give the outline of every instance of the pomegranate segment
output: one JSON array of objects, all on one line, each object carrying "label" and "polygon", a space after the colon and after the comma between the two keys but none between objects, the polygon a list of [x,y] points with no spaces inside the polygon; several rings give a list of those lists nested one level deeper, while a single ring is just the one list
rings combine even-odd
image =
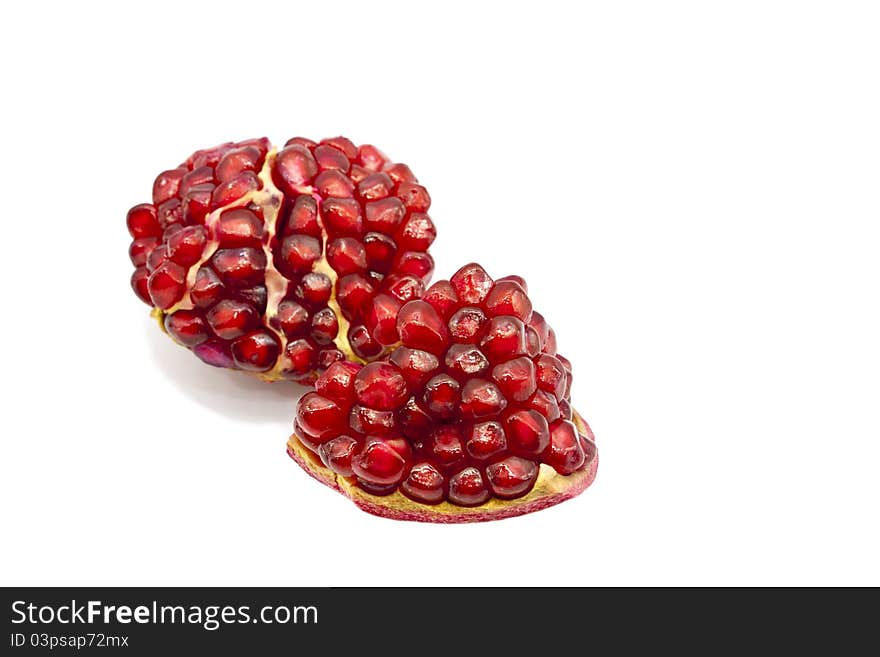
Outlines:
[{"label": "pomegranate segment", "polygon": [[[584,421],[570,411],[571,364],[556,353],[556,340],[544,317],[534,312],[521,278],[509,276],[495,283],[482,267],[470,263],[448,280],[435,283],[423,298],[407,302],[394,314],[401,343],[380,361],[363,366],[337,363],[317,378],[316,392],[307,394],[298,404],[296,430],[289,444],[289,453],[313,474],[353,498],[360,506],[380,515],[446,522],[481,520],[516,515],[561,501],[586,487],[595,473],[597,459],[591,431]],[[528,335],[536,344],[529,352]]]},{"label": "pomegranate segment", "polygon": [[296,137],[276,151],[266,138],[232,142],[194,152],[181,166],[162,172],[153,183],[152,202],[136,205],[127,214],[127,226],[132,239],[129,254],[135,269],[130,283],[136,295],[155,310],[170,336],[211,365],[248,371],[267,380],[288,379],[311,384],[319,373],[337,361],[369,362],[382,356],[399,341],[397,315],[402,304],[421,297],[434,265],[427,252],[437,233],[427,213],[431,198],[406,165],[393,163],[374,146],[357,146],[341,136],[319,142]]}]

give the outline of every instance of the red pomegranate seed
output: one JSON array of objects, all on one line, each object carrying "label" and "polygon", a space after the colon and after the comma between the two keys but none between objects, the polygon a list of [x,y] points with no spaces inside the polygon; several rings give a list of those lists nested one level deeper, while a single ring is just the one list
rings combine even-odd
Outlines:
[{"label": "red pomegranate seed", "polygon": [[457,425],[441,424],[434,427],[429,436],[428,448],[433,462],[444,468],[454,467],[463,461],[465,453],[461,438],[460,430]]},{"label": "red pomegranate seed", "polygon": [[249,193],[261,189],[261,183],[256,174],[251,171],[245,171],[229,181],[221,184],[216,187],[212,194],[211,201],[213,207],[217,207],[224,206],[239,200]]},{"label": "red pomegranate seed", "polygon": [[215,229],[215,237],[224,247],[235,247],[260,246],[264,236],[264,227],[263,222],[253,211],[241,208],[224,211],[220,216]]},{"label": "red pomegranate seed", "polygon": [[459,383],[447,374],[438,374],[430,379],[425,386],[422,400],[427,411],[438,420],[448,420],[453,418],[457,415],[461,399]]},{"label": "red pomegranate seed", "polygon": [[486,316],[481,309],[473,307],[463,307],[454,313],[450,318],[448,324],[450,334],[454,342],[471,343],[479,339],[482,330],[488,320]]},{"label": "red pomegranate seed", "polygon": [[532,305],[524,289],[516,283],[508,281],[497,282],[487,297],[485,303],[486,308],[490,316],[508,315],[516,317],[526,323],[530,320],[532,313]]},{"label": "red pomegranate seed", "polygon": [[236,339],[231,346],[231,352],[234,361],[239,368],[252,371],[265,371],[273,367],[277,359],[280,349],[280,345],[276,336],[263,328]]},{"label": "red pomegranate seed", "polygon": [[547,339],[542,350],[545,354],[555,355],[557,350],[557,346],[555,333],[551,327],[548,333]]},{"label": "red pomegranate seed", "polygon": [[147,262],[146,267],[151,273],[168,260],[167,255],[167,244],[158,244],[150,253],[147,258]]},{"label": "red pomegranate seed", "polygon": [[135,206],[129,210],[127,217],[127,224],[129,232],[133,238],[143,238],[154,237],[158,238],[163,232],[158,220],[155,207],[150,204],[141,204]]},{"label": "red pomegranate seed", "polygon": [[314,156],[319,168],[323,171],[330,169],[335,169],[346,173],[350,167],[350,162],[343,152],[338,149],[331,146],[322,144],[316,147],[314,151]]},{"label": "red pomegranate seed", "polygon": [[374,232],[369,232],[364,236],[363,241],[366,263],[370,269],[383,274],[392,271],[397,251],[397,246],[393,239],[380,233]]},{"label": "red pomegranate seed", "polygon": [[317,368],[322,371],[337,362],[345,360],[345,356],[339,349],[334,346],[329,346],[319,350],[317,360]]},{"label": "red pomegranate seed", "polygon": [[231,340],[239,337],[256,327],[259,321],[259,317],[254,307],[247,303],[238,300],[228,299],[222,299],[206,313],[206,318],[214,333],[219,337],[226,340]]},{"label": "red pomegranate seed", "polygon": [[221,158],[216,167],[215,174],[217,181],[221,183],[230,181],[245,171],[250,171],[254,172],[258,171],[262,164],[262,159],[263,155],[258,148],[251,146],[245,146],[230,150]]},{"label": "red pomegranate seed", "polygon": [[318,143],[310,139],[302,137],[295,137],[288,140],[284,145],[286,147],[293,145],[300,145],[312,150],[318,145]]},{"label": "red pomegranate seed", "polygon": [[348,335],[349,342],[355,354],[362,359],[373,359],[382,353],[382,345],[373,339],[366,327],[362,325],[357,325],[350,328]]},{"label": "red pomegranate seed", "polygon": [[325,200],[323,204],[323,217],[328,233],[333,236],[347,236],[360,237],[363,232],[363,221],[359,204],[352,198],[338,198],[332,197]]},{"label": "red pomegranate seed", "polygon": [[195,152],[187,159],[186,164],[190,169],[198,168],[204,166],[215,167],[226,152],[236,145],[232,142],[227,142],[211,148],[199,150]]},{"label": "red pomegranate seed", "polygon": [[496,416],[507,407],[508,403],[498,386],[491,382],[477,378],[468,380],[462,389],[461,398],[461,413],[463,418],[475,419]]},{"label": "red pomegranate seed", "polygon": [[372,173],[364,177],[358,184],[358,197],[364,201],[371,201],[386,198],[392,193],[394,187],[394,183],[388,175],[384,173]]},{"label": "red pomegranate seed", "polygon": [[560,417],[564,420],[572,420],[572,410],[570,405],[567,400],[563,400],[558,402],[558,406],[560,414]]},{"label": "red pomegranate seed", "polygon": [[474,262],[461,268],[450,278],[450,282],[460,300],[465,304],[476,306],[481,304],[488,295],[493,285],[493,281],[482,267]]},{"label": "red pomegranate seed", "polygon": [[401,340],[406,347],[421,349],[435,353],[442,353],[449,340],[449,335],[445,324],[436,311],[433,306],[423,301],[412,301],[404,305],[400,310],[397,320],[397,326]]},{"label": "red pomegranate seed", "polygon": [[167,239],[166,252],[169,259],[185,267],[191,266],[200,260],[207,241],[207,237],[204,228],[200,226],[188,226],[176,232]]},{"label": "red pomegranate seed", "polygon": [[325,397],[333,400],[340,404],[350,404],[354,399],[354,380],[361,366],[348,362],[339,362],[331,365],[316,380],[315,387],[318,393]]},{"label": "red pomegranate seed", "polygon": [[586,456],[576,428],[572,422],[564,420],[558,420],[550,426],[550,439],[546,462],[562,474],[570,474],[581,468],[584,463]]},{"label": "red pomegranate seed", "polygon": [[346,414],[342,408],[333,401],[322,396],[315,392],[309,392],[301,398],[298,404],[297,421],[304,432],[317,443],[325,442],[332,438],[345,428],[347,419]]},{"label": "red pomegranate seed", "polygon": [[401,489],[410,497],[420,502],[428,504],[435,504],[442,501],[444,494],[444,478],[432,464],[427,462],[422,462],[413,466],[408,475],[401,485]]},{"label": "red pomegranate seed", "polygon": [[314,264],[322,256],[322,246],[319,239],[306,235],[294,235],[284,239],[281,244],[280,257],[276,264],[282,272],[291,277],[311,271]]},{"label": "red pomegranate seed", "polygon": [[426,253],[415,251],[404,251],[397,256],[397,262],[396,269],[403,274],[408,274],[427,280],[433,271],[434,267],[434,262],[432,257]]},{"label": "red pomegranate seed", "polygon": [[420,299],[424,291],[424,285],[420,279],[409,275],[401,275],[393,274],[384,279],[384,285],[390,294],[403,304],[411,301]]},{"label": "red pomegranate seed", "polygon": [[294,295],[308,307],[313,308],[324,307],[327,303],[332,292],[332,283],[326,275],[321,273],[311,272],[301,278],[300,284],[294,290]]},{"label": "red pomegranate seed", "polygon": [[348,139],[342,136],[322,139],[320,143],[322,145],[329,145],[341,151],[345,155],[347,159],[352,160],[358,156],[358,148]]},{"label": "red pomegranate seed", "polygon": [[547,419],[548,423],[552,423],[561,417],[558,403],[556,399],[553,395],[542,390],[538,390],[526,403],[527,407],[537,410],[540,413]]},{"label": "red pomegranate seed", "polygon": [[315,313],[312,317],[311,328],[311,335],[315,342],[321,345],[326,345],[332,342],[336,337],[338,333],[338,321],[336,316],[332,309],[328,308],[323,308]]},{"label": "red pomegranate seed", "polygon": [[210,184],[204,184],[191,188],[182,199],[181,204],[181,216],[185,224],[190,225],[204,224],[206,217],[210,211],[212,198],[215,186]]},{"label": "red pomegranate seed", "polygon": [[417,182],[413,173],[407,165],[398,163],[392,164],[388,163],[383,166],[383,170],[395,183],[408,182]]},{"label": "red pomegranate seed", "polygon": [[525,279],[517,275],[509,275],[496,280],[496,284],[497,283],[508,281],[518,284],[527,295],[528,292],[528,287]]},{"label": "red pomegranate seed", "polygon": [[166,329],[178,343],[191,347],[200,344],[209,338],[209,331],[208,326],[201,314],[196,311],[182,309],[165,316],[164,324]]},{"label": "red pomegranate seed", "polygon": [[190,297],[195,305],[200,308],[207,308],[221,299],[225,292],[225,288],[217,275],[212,269],[205,267],[201,267],[197,273],[195,282],[190,292]]},{"label": "red pomegranate seed", "polygon": [[535,393],[537,387],[535,366],[532,360],[526,357],[519,357],[497,365],[492,370],[492,377],[498,384],[505,397],[517,402],[524,402]]},{"label": "red pomegranate seed", "polygon": [[129,254],[131,261],[135,267],[141,267],[145,265],[150,254],[159,242],[159,238],[155,237],[144,237],[134,239],[131,244],[129,250]]},{"label": "red pomegranate seed", "polygon": [[522,321],[512,316],[501,316],[490,319],[486,326],[483,336],[479,343],[482,350],[491,362],[495,363],[526,354],[527,353],[525,327]]},{"label": "red pomegranate seed", "polygon": [[541,346],[540,339],[536,330],[530,326],[526,326],[526,350],[529,357],[533,358],[541,353]]},{"label": "red pomegranate seed", "polygon": [[182,178],[189,172],[184,168],[179,168],[162,172],[155,180],[153,185],[152,198],[153,204],[157,206],[177,195]]},{"label": "red pomegranate seed", "polygon": [[255,307],[258,315],[263,315],[266,309],[267,303],[267,288],[263,285],[258,285],[252,288],[237,291],[235,297]]},{"label": "red pomegranate seed", "polygon": [[486,469],[486,476],[493,493],[497,497],[504,499],[509,499],[521,496],[532,488],[538,476],[538,465],[532,461],[514,456],[510,456],[502,460],[491,464]]},{"label": "red pomegranate seed", "polygon": [[278,153],[274,166],[273,175],[275,182],[282,191],[288,194],[296,194],[302,186],[307,184],[318,172],[318,165],[308,147],[298,144],[294,144],[286,147]]},{"label": "red pomegranate seed", "polygon": [[341,171],[331,169],[318,174],[313,183],[319,195],[322,197],[353,198],[355,194],[355,187],[351,180]]},{"label": "red pomegranate seed", "polygon": [[442,280],[432,285],[426,290],[423,301],[431,305],[443,320],[448,320],[459,304],[459,300],[452,284],[448,281]]},{"label": "red pomegranate seed", "polygon": [[439,367],[439,361],[437,357],[426,351],[412,349],[405,347],[399,347],[390,356],[390,361],[399,368],[406,381],[409,388],[414,389],[423,385]]},{"label": "red pomegranate seed", "polygon": [[355,320],[362,319],[364,310],[367,309],[375,292],[373,286],[364,276],[357,274],[350,274],[339,279],[337,285],[337,300],[343,312],[347,313],[350,319]]},{"label": "red pomegranate seed", "polygon": [[415,397],[410,397],[398,414],[399,419],[404,435],[414,440],[423,437],[434,425],[433,420],[420,405]]},{"label": "red pomegranate seed", "polygon": [[452,476],[449,481],[449,499],[456,504],[463,506],[475,506],[487,501],[491,495],[485,484],[481,472],[474,467],[469,466]]},{"label": "red pomegranate seed", "polygon": [[485,355],[474,345],[454,344],[446,351],[445,364],[448,372],[452,375],[461,380],[465,380],[471,377],[481,376],[488,370],[489,362]]},{"label": "red pomegranate seed", "polygon": [[149,305],[152,305],[152,301],[149,293],[148,280],[150,275],[145,267],[139,267],[133,271],[131,278],[131,285],[133,290],[140,299]]},{"label": "red pomegranate seed", "polygon": [[466,450],[471,457],[478,460],[484,460],[501,453],[507,449],[506,437],[502,425],[497,421],[487,421],[473,425],[466,443]]},{"label": "red pomegranate seed", "polygon": [[372,301],[370,309],[365,318],[365,322],[374,340],[381,344],[386,345],[394,344],[399,338],[397,326],[397,320],[401,305],[397,299],[387,294],[378,294]]},{"label": "red pomegranate seed", "polygon": [[536,368],[537,384],[541,389],[551,393],[559,400],[563,399],[566,386],[566,373],[562,363],[555,357],[547,354],[543,354],[536,359]]},{"label": "red pomegranate seed", "polygon": [[383,411],[395,410],[405,402],[408,394],[406,381],[399,369],[388,363],[370,363],[359,370],[355,377],[354,384],[355,395],[360,403],[371,408]]},{"label": "red pomegranate seed", "polygon": [[148,280],[148,288],[150,297],[154,305],[163,310],[169,308],[181,300],[185,292],[186,272],[180,265],[170,261],[165,261],[153,271]]},{"label": "red pomegranate seed", "polygon": [[530,456],[536,456],[542,453],[549,443],[549,427],[545,418],[536,411],[530,409],[513,411],[504,420],[505,433],[510,447],[514,452]]},{"label": "red pomegranate seed", "polygon": [[290,372],[295,375],[300,376],[304,376],[311,372],[314,368],[317,360],[317,350],[314,344],[306,338],[301,338],[296,340],[289,342],[285,348],[285,352],[290,363]]},{"label": "red pomegranate seed", "polygon": [[365,203],[365,225],[367,230],[386,234],[393,235],[401,224],[406,213],[406,209],[402,201],[396,197],[391,197]]},{"label": "red pomegranate seed", "polygon": [[399,452],[396,446],[388,439],[371,438],[367,440],[361,452],[352,460],[352,470],[357,477],[371,484],[382,485],[397,484],[403,477],[406,466],[406,460]]},{"label": "red pomegranate seed", "polygon": [[367,267],[367,260],[364,245],[354,238],[345,237],[331,240],[328,244],[327,251],[327,258],[330,265],[340,276],[364,271]]},{"label": "red pomegranate seed", "polygon": [[207,166],[202,166],[192,170],[185,174],[181,180],[178,192],[179,195],[183,196],[191,189],[196,186],[207,184],[212,184],[214,181],[214,173],[212,168]]},{"label": "red pomegranate seed", "polygon": [[354,385],[356,396],[360,404],[379,410],[395,410],[406,401],[408,394],[406,381],[399,369],[389,363],[378,362],[365,365],[356,375]]},{"label": "red pomegranate seed", "polygon": [[376,435],[386,435],[397,429],[397,423],[394,411],[390,411],[378,410],[356,404],[351,407],[349,418],[349,426],[355,431],[361,434]]},{"label": "red pomegranate seed", "polygon": [[291,210],[282,235],[286,236],[294,234],[303,234],[315,237],[321,237],[321,228],[318,221],[317,206],[315,199],[310,196],[303,196],[296,197],[296,199]]},{"label": "red pomegranate seed", "polygon": [[263,281],[266,264],[266,256],[262,250],[247,247],[243,248],[221,249],[216,251],[211,260],[212,265],[222,280],[228,285],[239,288],[250,287]]},{"label": "red pomegranate seed", "polygon": [[401,249],[416,251],[426,251],[436,238],[436,229],[432,221],[428,215],[423,213],[418,212],[410,215],[404,224],[398,235],[397,242]]},{"label": "red pomegranate seed", "polygon": [[172,198],[157,206],[156,212],[159,223],[163,230],[171,225],[182,223],[182,216],[181,201],[176,198]]},{"label": "red pomegranate seed", "polygon": [[430,197],[426,189],[422,186],[412,182],[401,182],[398,186],[397,193],[408,210],[415,212],[424,212],[429,209],[431,201]]},{"label": "red pomegranate seed", "polygon": [[360,147],[357,152],[356,161],[370,171],[379,171],[387,161],[387,157],[374,146],[367,144]]},{"label": "red pomegranate seed", "polygon": [[324,464],[334,472],[342,476],[347,477],[352,476],[352,460],[356,455],[361,447],[355,439],[347,435],[341,435],[321,445],[318,452]]}]

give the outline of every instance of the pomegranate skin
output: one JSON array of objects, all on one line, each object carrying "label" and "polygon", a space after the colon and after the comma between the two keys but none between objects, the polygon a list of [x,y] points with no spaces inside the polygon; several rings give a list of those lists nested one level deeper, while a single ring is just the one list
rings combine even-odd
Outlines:
[{"label": "pomegranate skin", "polygon": [[[400,492],[379,496],[367,492],[326,467],[315,453],[304,447],[295,434],[290,437],[287,447],[288,456],[316,480],[347,497],[360,509],[373,515],[394,520],[447,524],[476,523],[510,518],[548,508],[575,497],[588,488],[594,481],[598,468],[598,455],[593,449],[593,456],[586,467],[569,476],[561,476],[550,466],[542,465],[536,482],[527,495],[510,500],[491,499],[485,504],[474,507],[464,507],[445,502],[428,504],[415,501]],[[575,411],[572,418],[579,432],[590,445],[595,445],[595,438],[588,424]]]},{"label": "pomegranate skin", "polygon": [[194,153],[177,167],[160,173],[153,185],[152,202],[135,205],[126,215],[126,226],[132,239],[128,253],[135,269],[130,282],[135,295],[150,306],[161,327],[206,322],[208,331],[197,345],[187,333],[165,331],[176,341],[212,365],[240,370],[268,381],[284,379],[310,385],[330,364],[343,360],[362,364],[382,358],[398,341],[396,317],[402,303],[421,297],[434,269],[428,250],[437,233],[429,214],[430,197],[406,165],[393,163],[377,148],[337,137],[318,142],[297,137],[276,148],[265,138],[226,143]]}]

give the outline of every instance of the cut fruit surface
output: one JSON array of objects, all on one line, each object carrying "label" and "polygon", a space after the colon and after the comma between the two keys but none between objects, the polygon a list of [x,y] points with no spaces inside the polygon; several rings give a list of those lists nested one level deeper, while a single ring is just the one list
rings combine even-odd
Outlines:
[{"label": "cut fruit surface", "polygon": [[134,269],[130,283],[136,295],[151,307],[170,336],[211,365],[243,370],[268,380],[287,379],[308,384],[332,363],[344,360],[365,362],[379,358],[397,341],[396,314],[402,304],[422,295],[433,271],[433,261],[427,252],[437,233],[428,213],[431,198],[406,165],[393,163],[373,145],[358,146],[339,136],[318,142],[296,137],[277,150],[266,138],[227,143],[194,153],[179,166],[161,173],[154,182],[152,201],[132,207],[126,221],[132,240],[129,252]]},{"label": "cut fruit surface", "polygon": [[402,343],[381,360],[364,366],[336,362],[317,379],[316,390],[301,398],[288,453],[314,476],[347,495],[369,512],[399,518],[445,522],[465,522],[517,515],[557,503],[582,491],[594,477],[597,458],[593,436],[585,421],[571,412],[571,363],[556,353],[556,336],[541,314],[534,312],[522,279],[510,277],[494,282],[480,265],[470,264],[428,290],[423,299],[405,303],[396,314],[396,329]]}]

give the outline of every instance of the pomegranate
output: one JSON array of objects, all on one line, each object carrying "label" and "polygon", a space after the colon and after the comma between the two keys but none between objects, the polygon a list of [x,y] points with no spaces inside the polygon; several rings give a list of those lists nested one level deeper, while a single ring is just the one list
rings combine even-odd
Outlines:
[{"label": "pomegranate", "polygon": [[421,296],[435,266],[428,250],[437,233],[428,213],[431,198],[406,165],[393,163],[373,145],[356,146],[344,137],[315,141],[296,137],[277,150],[265,138],[227,143],[194,153],[177,167],[160,173],[153,185],[152,201],[131,207],[126,220],[132,239],[129,254],[135,268],[130,282],[137,296],[151,307],[165,332],[208,364],[251,372],[267,380],[288,379],[308,384],[331,364],[343,361],[367,362],[382,357],[398,340],[396,321],[401,305]]},{"label": "pomegranate", "polygon": [[541,509],[577,495],[592,483],[599,460],[590,426],[571,408],[571,363],[556,351],[556,336],[542,315],[534,311],[523,279],[512,276],[493,281],[480,265],[468,264],[447,280],[434,283],[420,299],[412,299],[382,315],[380,334],[401,342],[382,358],[371,363],[342,361],[331,364],[316,380],[314,389],[299,400],[294,432],[288,443],[288,454],[317,479],[350,497],[360,508],[390,518],[448,523],[481,521],[509,517]]}]

